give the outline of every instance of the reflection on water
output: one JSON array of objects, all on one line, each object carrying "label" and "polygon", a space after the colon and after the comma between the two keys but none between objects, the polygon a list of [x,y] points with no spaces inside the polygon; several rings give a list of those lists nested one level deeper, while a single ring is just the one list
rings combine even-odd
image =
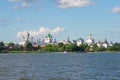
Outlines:
[{"label": "reflection on water", "polygon": [[120,78],[120,59],[119,61],[120,54],[91,54],[81,53],[79,54],[0,54],[0,80],[119,80]]}]

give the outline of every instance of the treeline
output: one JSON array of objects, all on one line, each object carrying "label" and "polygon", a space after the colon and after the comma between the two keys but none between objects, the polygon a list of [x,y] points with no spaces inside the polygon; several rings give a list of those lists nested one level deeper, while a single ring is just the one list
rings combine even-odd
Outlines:
[{"label": "treeline", "polygon": [[43,48],[41,47],[42,52],[43,51],[52,52],[65,52],[63,51],[72,52],[79,52],[77,51],[85,52],[87,50],[85,50],[87,47],[87,45],[83,44],[85,45],[78,46],[75,44],[66,44],[60,43],[56,45],[54,44],[50,44]]},{"label": "treeline", "polygon": [[28,51],[32,52],[30,51],[43,52],[65,52],[63,51],[72,52],[99,52],[106,51],[115,52],[119,52],[120,50],[120,43],[115,43],[114,45],[107,48],[102,47],[100,48],[96,45],[98,44],[95,44],[91,47],[86,44],[81,44],[83,45],[78,46],[75,44],[65,44],[61,43],[55,44],[49,44],[44,47],[40,46],[31,46],[33,45],[29,42],[28,42],[23,46],[17,45],[11,42],[6,45],[2,42],[0,42],[0,53],[11,52],[16,52],[20,51],[20,52],[24,51]]},{"label": "treeline", "polygon": [[111,51],[116,52],[114,51],[120,52],[120,43],[116,43],[112,46],[107,48],[108,51]]},{"label": "treeline", "polygon": [[18,45],[16,45],[12,42],[5,44],[2,40],[0,43],[0,53],[5,53],[11,51],[22,51],[23,49],[23,47]]}]

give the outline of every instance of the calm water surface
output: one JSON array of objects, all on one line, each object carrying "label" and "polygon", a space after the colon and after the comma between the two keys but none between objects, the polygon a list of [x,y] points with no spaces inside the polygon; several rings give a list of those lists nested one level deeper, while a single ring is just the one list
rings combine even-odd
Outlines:
[{"label": "calm water surface", "polygon": [[56,54],[52,53],[54,54],[0,54],[0,80],[120,80],[120,54],[114,54],[110,53],[106,54],[107,53],[98,54],[92,53],[94,54],[85,53],[81,53],[69,54],[71,53],[65,54]]}]

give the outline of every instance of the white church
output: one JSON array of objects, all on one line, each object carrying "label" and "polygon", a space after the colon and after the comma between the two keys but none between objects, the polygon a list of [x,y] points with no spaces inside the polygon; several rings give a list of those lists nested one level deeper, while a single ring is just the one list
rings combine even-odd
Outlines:
[{"label": "white church", "polygon": [[26,42],[30,42],[33,46],[37,46],[36,47],[41,45],[42,46],[46,46],[48,44],[56,44],[57,43],[55,38],[53,41],[53,38],[51,34],[47,34],[47,36],[46,37],[42,39],[38,39],[34,40],[34,38],[30,35],[31,34],[27,32],[26,35],[23,36],[22,41],[17,44],[24,46],[26,43]]},{"label": "white church", "polygon": [[106,38],[103,42],[99,41],[96,43],[95,43],[95,39],[93,38],[91,34],[90,33],[88,40],[87,38],[86,43],[89,44],[87,45],[92,47],[94,44],[97,44],[97,45],[99,48],[103,47],[104,48],[108,48],[109,46],[113,46],[113,42],[111,41],[109,44]]},{"label": "white church", "polygon": [[89,45],[87,46],[91,46],[95,44],[95,41],[93,37],[92,38],[92,34],[90,34],[88,40],[87,38],[86,43]]},{"label": "white church", "polygon": [[[19,45],[25,46],[23,45],[27,44],[25,43],[29,41],[32,45],[36,47],[40,46],[44,46],[44,47],[48,44],[58,44],[55,38],[54,40],[53,37],[51,34],[47,34],[43,39],[36,39],[36,40],[30,35],[31,34],[27,32],[26,35],[24,35],[21,42],[19,42]],[[97,45],[98,47],[102,47],[107,48],[110,46],[113,46],[113,42],[111,41],[109,44],[106,38],[103,42],[99,41],[96,43],[95,43],[95,39],[91,36],[93,35],[91,33],[86,41],[83,40],[85,39],[80,38],[76,40],[70,41],[69,36],[67,40],[63,40],[59,42],[61,43],[62,42],[64,44],[77,44],[77,46],[79,46],[83,44],[86,44],[91,47],[95,44],[98,44]]]}]

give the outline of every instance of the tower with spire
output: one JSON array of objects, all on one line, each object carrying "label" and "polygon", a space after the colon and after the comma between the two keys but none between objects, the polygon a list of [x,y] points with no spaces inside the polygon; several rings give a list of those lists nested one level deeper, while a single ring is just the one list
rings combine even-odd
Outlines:
[{"label": "tower with spire", "polygon": [[108,48],[109,44],[107,40],[108,39],[105,39],[102,45],[103,45],[104,48]]}]

